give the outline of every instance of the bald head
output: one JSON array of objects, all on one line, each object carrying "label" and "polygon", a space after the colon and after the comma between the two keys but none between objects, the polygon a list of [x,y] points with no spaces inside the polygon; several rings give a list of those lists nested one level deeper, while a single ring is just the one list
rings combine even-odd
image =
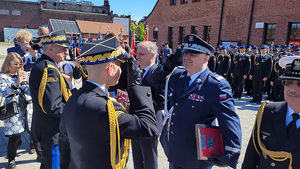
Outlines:
[{"label": "bald head", "polygon": [[45,27],[39,27],[38,32],[37,31],[38,36],[42,36],[48,34],[49,34],[49,29]]}]

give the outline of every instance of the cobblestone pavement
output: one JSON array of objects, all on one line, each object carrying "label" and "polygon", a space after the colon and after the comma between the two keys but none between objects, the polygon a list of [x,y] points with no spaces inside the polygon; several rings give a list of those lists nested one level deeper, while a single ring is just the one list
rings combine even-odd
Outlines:
[{"label": "cobblestone pavement", "polygon": [[[241,168],[241,164],[244,157],[245,151],[249,140],[256,115],[256,111],[258,110],[259,105],[248,102],[252,99],[248,96],[244,96],[241,100],[236,100],[235,105],[236,111],[239,116],[241,121],[242,131],[243,136],[242,137],[242,145],[241,154],[237,168]],[[36,161],[36,154],[29,154],[29,135],[26,133],[22,133],[22,140],[23,142],[18,149],[17,153],[16,162],[18,169],[39,169],[40,163]],[[7,168],[7,162],[6,153],[8,138],[4,136],[3,125],[3,121],[0,121],[0,168],[2,169]],[[160,145],[158,151],[159,155],[158,157],[159,169],[168,169],[168,162],[166,157]],[[6,55],[6,48],[13,45],[0,44],[0,55]],[[133,165],[131,153],[129,159],[127,166],[127,169],[133,169]],[[213,167],[213,169],[225,168],[227,167]],[[2,65],[3,59],[0,60],[0,65]]]}]

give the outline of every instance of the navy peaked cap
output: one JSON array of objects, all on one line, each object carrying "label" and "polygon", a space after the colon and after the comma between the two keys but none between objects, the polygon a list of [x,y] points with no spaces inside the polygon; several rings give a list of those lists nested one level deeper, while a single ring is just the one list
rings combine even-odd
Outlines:
[{"label": "navy peaked cap", "polygon": [[215,49],[214,48],[214,47],[203,40],[196,35],[192,34],[188,34],[184,39],[185,47],[184,45],[183,52],[190,53],[204,53],[208,55],[212,55]]}]

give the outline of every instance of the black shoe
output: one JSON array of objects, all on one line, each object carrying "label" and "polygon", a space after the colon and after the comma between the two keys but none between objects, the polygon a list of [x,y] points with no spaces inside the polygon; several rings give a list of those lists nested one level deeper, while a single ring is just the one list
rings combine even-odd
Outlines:
[{"label": "black shoe", "polygon": [[38,155],[36,160],[39,162],[42,162],[43,158],[43,156],[42,155]]},{"label": "black shoe", "polygon": [[261,101],[256,101],[256,104],[261,104]]},{"label": "black shoe", "polygon": [[8,164],[8,169],[16,169],[16,167],[15,160],[11,160],[13,161],[9,161]]},{"label": "black shoe", "polygon": [[257,101],[253,99],[249,102],[252,103],[256,102]]}]

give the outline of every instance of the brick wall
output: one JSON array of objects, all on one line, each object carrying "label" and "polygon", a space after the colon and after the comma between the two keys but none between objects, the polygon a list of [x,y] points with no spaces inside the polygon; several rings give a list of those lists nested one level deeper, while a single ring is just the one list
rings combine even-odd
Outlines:
[{"label": "brick wall", "polygon": [[[178,41],[179,31],[179,26],[185,26],[186,30],[185,36],[191,32],[191,26],[198,26],[198,37],[203,38],[204,25],[211,25],[211,43],[214,47],[218,44],[218,40],[222,1],[220,0],[202,0],[199,2],[192,2],[192,0],[188,0],[188,4],[180,4],[180,0],[177,0],[177,5],[170,5],[170,0],[158,0],[157,4],[150,15],[148,17],[146,21],[150,29],[149,36],[151,40],[153,37],[153,29],[158,26],[158,46],[160,47],[162,43],[168,41],[168,27],[174,27],[174,34],[173,45],[175,48]],[[254,45],[259,45],[263,42],[264,34],[264,28],[255,28],[256,22],[272,23],[276,23],[275,40],[275,44],[287,44],[288,28],[289,22],[300,22],[300,12],[299,14],[300,4],[297,0],[286,1],[274,0],[255,0],[255,3],[250,35],[249,44]],[[247,43],[252,0],[224,0],[224,7],[223,20],[220,41],[240,41],[245,44]]]}]

